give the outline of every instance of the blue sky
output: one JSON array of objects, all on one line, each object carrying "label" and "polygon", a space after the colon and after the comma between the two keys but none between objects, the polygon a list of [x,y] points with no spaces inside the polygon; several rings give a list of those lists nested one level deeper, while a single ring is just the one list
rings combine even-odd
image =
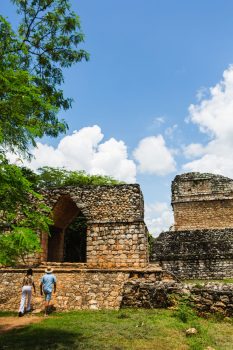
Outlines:
[{"label": "blue sky", "polygon": [[[64,92],[74,99],[73,108],[67,112],[60,115],[67,120],[70,128],[67,137],[62,136],[55,140],[46,138],[40,141],[31,166],[35,168],[42,165],[65,166],[69,168],[109,174],[130,182],[135,181],[141,185],[146,205],[146,220],[150,230],[155,234],[172,224],[172,214],[170,210],[170,183],[176,174],[188,171],[205,171],[217,173],[232,177],[233,165],[232,151],[233,147],[233,67],[233,24],[232,20],[233,4],[231,0],[111,0],[71,0],[74,9],[80,16],[83,31],[86,37],[84,47],[90,54],[90,61],[78,64],[65,72]],[[1,14],[6,15],[15,26],[17,17],[9,0],[5,0],[0,3]]]}]

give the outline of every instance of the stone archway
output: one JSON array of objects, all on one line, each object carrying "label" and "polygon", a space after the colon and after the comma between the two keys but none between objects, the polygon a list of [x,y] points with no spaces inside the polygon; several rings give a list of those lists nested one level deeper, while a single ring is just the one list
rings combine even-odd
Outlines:
[{"label": "stone archway", "polygon": [[[81,211],[69,195],[62,195],[59,199],[53,209],[53,218],[54,224],[50,228],[50,236],[48,237],[47,254],[47,261],[54,262],[84,262],[86,258],[86,236],[86,231],[79,232],[74,224],[80,222],[80,218],[86,222],[84,217]],[[85,236],[85,237],[80,237],[80,234]]]}]

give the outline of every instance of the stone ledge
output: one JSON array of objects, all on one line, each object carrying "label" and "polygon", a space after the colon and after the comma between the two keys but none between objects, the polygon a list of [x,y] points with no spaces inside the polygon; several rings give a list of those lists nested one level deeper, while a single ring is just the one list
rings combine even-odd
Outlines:
[{"label": "stone ledge", "polygon": [[[166,273],[168,272],[164,270],[160,267],[150,268],[149,269],[145,268],[118,268],[112,269],[90,268],[81,268],[75,267],[77,268],[64,267],[52,266],[53,269],[55,274],[58,273],[117,273],[121,272],[126,273],[143,273],[152,274],[157,272]],[[23,273],[27,270],[26,266],[25,268],[21,267],[15,268],[17,267],[9,268],[11,267],[7,268],[0,268],[0,273]],[[36,273],[42,273],[45,271],[45,267],[41,266],[33,268],[33,272]]]}]

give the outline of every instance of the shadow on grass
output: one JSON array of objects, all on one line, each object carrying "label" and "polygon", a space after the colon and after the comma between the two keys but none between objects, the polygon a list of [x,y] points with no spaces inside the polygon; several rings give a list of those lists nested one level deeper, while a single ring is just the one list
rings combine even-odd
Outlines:
[{"label": "shadow on grass", "polygon": [[76,330],[75,333],[54,328],[50,328],[46,329],[41,327],[28,326],[21,329],[17,329],[1,334],[0,341],[0,350],[11,350],[15,349],[19,350],[23,349],[24,350],[42,350],[80,349],[84,349],[82,340],[84,340],[82,334]]}]

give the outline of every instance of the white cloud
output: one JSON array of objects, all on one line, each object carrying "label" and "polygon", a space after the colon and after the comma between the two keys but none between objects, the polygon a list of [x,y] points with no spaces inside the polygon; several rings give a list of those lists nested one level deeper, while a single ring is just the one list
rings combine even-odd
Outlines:
[{"label": "white cloud", "polygon": [[199,88],[196,94],[196,97],[198,101],[201,101],[209,92],[209,91],[206,87],[202,87],[200,88]]},{"label": "white cloud", "polygon": [[[34,157],[30,163],[24,163],[34,170],[44,166],[63,167],[69,170],[84,170],[90,174],[110,175],[117,179],[131,183],[136,182],[136,166],[133,160],[128,159],[127,147],[123,141],[118,141],[112,138],[102,143],[104,137],[99,126],[95,125],[91,127],[85,127],[75,132],[71,135],[65,136],[58,144],[57,148],[47,145],[48,144],[37,143],[37,148],[33,148],[32,153]],[[15,161],[14,157],[10,156],[10,160]]]},{"label": "white cloud", "polygon": [[163,202],[156,202],[149,204],[145,204],[145,221],[147,225],[148,229],[151,234],[156,237],[157,236],[163,231],[165,231],[169,229],[169,228],[173,223],[173,213],[171,208],[167,203]]},{"label": "white cloud", "polygon": [[189,121],[198,125],[201,132],[209,135],[210,140],[206,145],[194,144],[188,145],[185,150],[185,154],[192,157],[199,157],[199,158],[183,165],[183,170],[188,171],[196,171],[216,173],[232,177],[233,171],[233,159],[232,155],[233,149],[233,65],[223,72],[223,78],[216,86],[209,88],[209,97],[201,99],[198,104],[189,106]]},{"label": "white cloud", "polygon": [[184,153],[185,157],[190,158],[195,158],[201,156],[205,153],[205,147],[202,146],[204,145],[197,143],[193,143],[191,144],[190,144],[184,148]]},{"label": "white cloud", "polygon": [[165,123],[165,116],[158,116],[160,117],[155,117],[153,121],[153,124],[159,126]]},{"label": "white cloud", "polygon": [[158,175],[165,175],[172,172],[176,170],[176,164],[172,154],[172,150],[166,147],[165,141],[162,135],[154,136],[144,138],[140,141],[138,147],[134,151],[134,158],[138,161],[139,165],[138,167],[140,172]]}]

